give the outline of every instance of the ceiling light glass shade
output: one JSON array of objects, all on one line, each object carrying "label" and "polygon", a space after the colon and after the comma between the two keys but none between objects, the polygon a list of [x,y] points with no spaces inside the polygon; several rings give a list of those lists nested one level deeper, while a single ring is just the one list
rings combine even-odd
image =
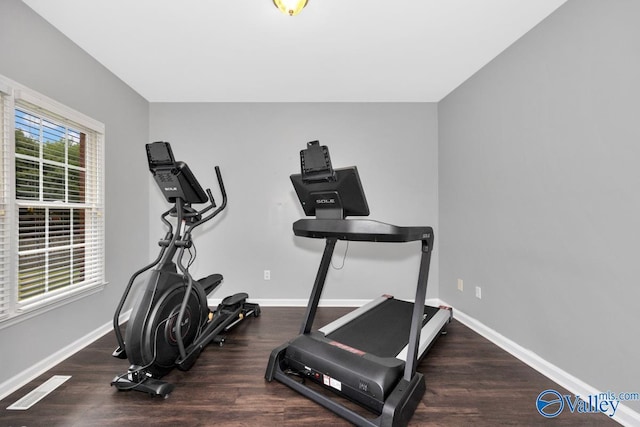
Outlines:
[{"label": "ceiling light glass shade", "polygon": [[282,12],[289,15],[289,16],[293,16],[299,14],[306,5],[309,0],[273,0],[274,5]]}]

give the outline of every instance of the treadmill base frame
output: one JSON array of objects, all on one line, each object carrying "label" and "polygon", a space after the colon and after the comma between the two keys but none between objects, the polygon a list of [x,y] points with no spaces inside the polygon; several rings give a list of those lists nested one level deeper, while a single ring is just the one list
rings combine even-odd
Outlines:
[{"label": "treadmill base frame", "polygon": [[284,344],[272,351],[265,376],[266,380],[271,381],[275,379],[280,382],[356,425],[370,427],[389,427],[406,426],[411,418],[422,398],[426,389],[424,377],[421,373],[416,372],[410,381],[401,378],[385,401],[381,414],[373,418],[369,418],[348,408],[329,395],[331,391],[323,393],[309,387],[286,373],[287,367],[284,358],[288,344]]}]

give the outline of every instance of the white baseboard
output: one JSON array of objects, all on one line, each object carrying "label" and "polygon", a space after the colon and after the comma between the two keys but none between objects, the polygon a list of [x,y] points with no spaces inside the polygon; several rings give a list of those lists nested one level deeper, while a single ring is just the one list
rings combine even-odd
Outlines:
[{"label": "white baseboard", "polygon": [[[601,391],[559,368],[545,360],[530,350],[524,348],[473,318],[462,312],[454,308],[453,315],[456,320],[468,327],[529,366],[547,377],[576,396],[586,396],[599,394]],[[624,426],[640,426],[640,414],[622,403],[620,403],[616,411],[615,415],[612,419]],[[534,405],[533,398],[532,396],[532,405]]]},{"label": "white baseboard", "polygon": [[[28,369],[0,384],[0,401],[4,398],[46,372],[103,336],[113,329],[113,322],[108,322],[95,330],[82,337],[32,366]],[[121,315],[119,320],[121,324],[129,318],[130,314],[130,310]]]}]

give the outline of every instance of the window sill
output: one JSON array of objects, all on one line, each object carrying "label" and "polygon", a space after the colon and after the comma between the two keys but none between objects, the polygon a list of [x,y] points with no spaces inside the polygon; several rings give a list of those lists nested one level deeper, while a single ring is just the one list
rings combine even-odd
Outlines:
[{"label": "window sill", "polygon": [[77,290],[70,294],[63,294],[54,299],[50,299],[45,301],[40,301],[20,307],[14,314],[4,320],[0,320],[0,330],[9,327],[26,320],[36,317],[45,313],[59,308],[76,301],[102,291],[109,282],[104,283],[89,286]]}]

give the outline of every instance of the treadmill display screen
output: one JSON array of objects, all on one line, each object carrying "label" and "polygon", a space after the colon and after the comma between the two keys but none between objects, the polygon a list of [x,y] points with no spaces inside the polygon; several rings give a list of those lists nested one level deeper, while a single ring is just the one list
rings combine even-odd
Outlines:
[{"label": "treadmill display screen", "polygon": [[307,216],[312,216],[317,215],[317,211],[324,209],[334,209],[338,208],[343,210],[343,217],[350,216],[369,216],[369,209],[361,182],[358,173],[357,168],[354,166],[335,170],[336,181],[327,181],[305,182],[301,174],[293,174],[290,178],[304,211]]}]

